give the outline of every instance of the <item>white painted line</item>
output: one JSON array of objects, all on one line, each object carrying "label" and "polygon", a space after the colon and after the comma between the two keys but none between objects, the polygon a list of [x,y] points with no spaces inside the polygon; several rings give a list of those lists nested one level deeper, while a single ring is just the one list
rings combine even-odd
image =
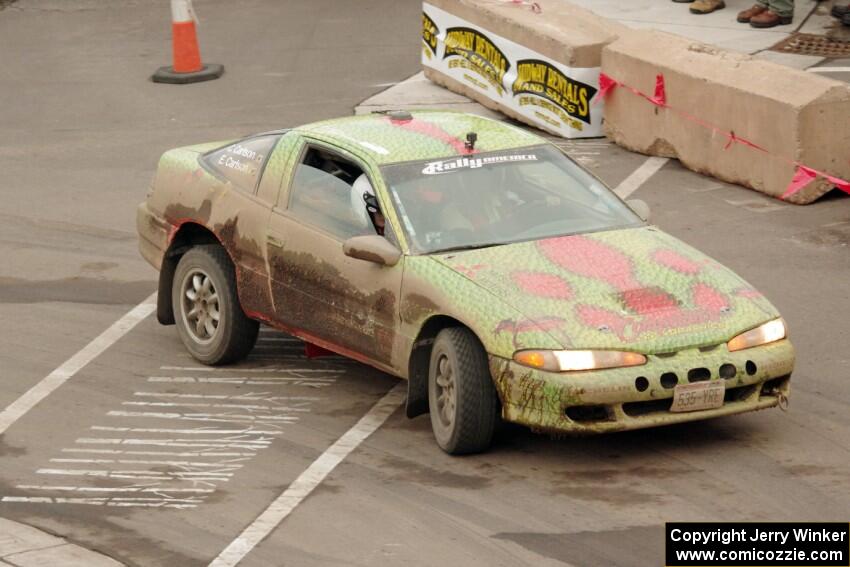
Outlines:
[{"label": "white painted line", "polygon": [[71,476],[85,476],[104,477],[125,478],[138,476],[147,478],[151,475],[155,475],[157,478],[168,479],[174,477],[215,477],[213,478],[204,480],[217,480],[221,477],[230,477],[235,473],[220,471],[170,471],[164,472],[145,470],[115,470],[115,471],[103,469],[64,469],[43,468],[36,470],[36,474]]},{"label": "white painted line", "polygon": [[850,73],[850,67],[814,67],[807,69],[809,72],[820,73]]},{"label": "white painted line", "polygon": [[232,567],[239,563],[246,555],[278,526],[334,469],[343,460],[367,438],[379,428],[405,400],[405,388],[403,384],[397,384],[382,398],[350,429],[314,461],[281,495],[211,562],[209,567]]},{"label": "white painted line", "polygon": [[227,457],[252,457],[256,456],[257,452],[221,452],[199,451],[184,452],[154,451],[121,450],[111,449],[95,449],[63,448],[61,452],[79,454],[105,454],[116,455],[120,454],[129,455],[160,456],[183,457],[191,457],[195,458],[206,457],[214,458]]},{"label": "white painted line", "polygon": [[210,372],[232,372],[236,371],[244,373],[266,373],[279,372],[290,373],[294,372],[303,373],[343,373],[347,371],[343,370],[329,369],[284,368],[280,367],[258,368],[241,368],[237,369],[231,368],[206,367],[186,366],[161,366],[161,370],[193,371]]},{"label": "white painted line", "polygon": [[265,435],[279,435],[283,432],[276,430],[260,430],[252,428],[238,429],[216,429],[206,428],[184,429],[148,428],[114,427],[104,426],[91,426],[90,430],[119,432],[142,433],[168,433],[191,434],[236,435],[236,434]]},{"label": "white painted line", "polygon": [[295,416],[288,416],[274,415],[268,416],[262,415],[256,416],[252,415],[232,414],[191,414],[156,412],[138,412],[116,411],[109,411],[107,415],[113,417],[131,417],[195,421],[229,423],[258,422],[262,423],[267,422],[272,422],[293,423],[299,419]]},{"label": "white painted line", "polygon": [[[197,507],[197,503],[187,504],[175,504],[173,499],[151,499],[155,502],[126,502],[104,497],[100,498],[75,498],[53,497],[36,497],[4,496],[0,501],[14,503],[41,503],[74,504],[101,505],[124,507],[158,507],[183,508],[193,508]],[[175,500],[179,502],[183,502],[183,500]]]},{"label": "white painted line", "polygon": [[668,158],[654,157],[649,157],[643,164],[616,187],[614,191],[620,198],[626,199],[639,188],[663,167],[669,160]]},{"label": "white painted line", "polygon": [[258,377],[254,378],[194,377],[149,377],[147,382],[158,383],[205,384],[233,384],[256,385],[299,386],[306,386],[316,388],[331,386],[334,382],[328,381],[300,378]]},{"label": "white painted line", "polygon": [[232,475],[213,472],[177,472],[159,473],[147,471],[107,471],[63,469],[38,469],[36,474],[71,476],[84,476],[119,479],[168,481],[179,480],[198,482],[205,481],[214,486],[213,482],[228,482]]},{"label": "white painted line", "polygon": [[77,444],[110,445],[145,445],[169,447],[183,447],[206,448],[229,449],[244,449],[257,450],[269,447],[270,441],[261,440],[251,440],[237,441],[205,439],[200,442],[194,442],[194,440],[185,440],[179,439],[175,440],[163,439],[121,439],[99,438],[81,438],[76,440]]},{"label": "white painted line", "polygon": [[[103,464],[134,464],[157,465],[165,465],[179,467],[195,467],[200,468],[207,467],[228,468],[237,469],[242,467],[242,464],[225,462],[214,462],[208,463],[189,461],[157,460],[123,459],[92,459],[70,458],[51,458],[49,462],[72,463]],[[239,460],[244,460],[248,458],[243,458]]]},{"label": "white painted line", "polygon": [[32,485],[17,485],[16,488],[22,490],[41,490],[59,492],[90,492],[113,493],[129,492],[132,493],[164,492],[183,493],[213,493],[216,489],[186,488],[178,488],[148,487],[148,488],[128,486],[129,487],[99,487]]},{"label": "white painted line", "polygon": [[9,427],[88,364],[121,338],[154,311],[156,294],[153,294],[123,316],[79,351],[63,363],[7,407],[0,414],[0,436],[4,433]]},{"label": "white painted line", "polygon": [[307,396],[275,396],[268,392],[248,393],[236,395],[216,394],[192,394],[165,392],[135,392],[133,396],[146,397],[180,398],[197,399],[213,399],[222,400],[227,399],[249,401],[270,401],[270,402],[282,400],[291,401],[317,401],[322,398]]},{"label": "white painted line", "polygon": [[[310,411],[303,408],[298,408],[283,406],[277,406],[245,404],[212,403],[200,402],[155,402],[133,401],[124,401],[121,405],[130,406],[159,407],[196,407],[219,408],[236,408],[245,410],[280,411]],[[223,415],[221,414],[211,414],[214,415]]]}]

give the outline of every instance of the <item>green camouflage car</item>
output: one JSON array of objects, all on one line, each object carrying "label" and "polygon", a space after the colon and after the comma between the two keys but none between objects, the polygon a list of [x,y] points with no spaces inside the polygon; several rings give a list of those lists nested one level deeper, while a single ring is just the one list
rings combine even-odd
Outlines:
[{"label": "green camouflage car", "polygon": [[581,434],[620,431],[715,417],[776,406],[786,400],[795,354],[778,311],[756,289],[712,259],[647,223],[645,204],[626,203],[546,140],[511,125],[467,114],[423,111],[347,117],[230,141],[174,149],[163,154],[152,189],[137,211],[141,254],[160,271],[157,315],[161,324],[176,324],[182,341],[195,359],[211,365],[231,363],[249,355],[261,321],[316,345],[408,380],[407,416],[429,413],[437,444],[452,455],[486,450],[499,418],[543,431]]}]

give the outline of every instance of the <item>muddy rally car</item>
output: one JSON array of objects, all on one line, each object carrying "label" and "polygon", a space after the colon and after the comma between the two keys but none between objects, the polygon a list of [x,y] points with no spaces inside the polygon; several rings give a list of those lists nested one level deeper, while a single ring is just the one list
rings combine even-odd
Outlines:
[{"label": "muddy rally car", "polygon": [[262,322],[310,343],[408,380],[407,416],[429,412],[437,444],[452,455],[486,450],[499,418],[538,430],[566,433],[612,432],[715,417],[776,406],[786,398],[795,355],[779,313],[758,291],[720,264],[648,223],[645,203],[626,203],[546,140],[513,126],[471,115],[442,112],[396,112],[338,119],[231,141],[178,148],[163,154],[150,194],[137,210],[141,253],[160,273],[157,315],[162,324],[175,324],[186,349],[201,363],[216,365],[236,362],[250,353]]}]

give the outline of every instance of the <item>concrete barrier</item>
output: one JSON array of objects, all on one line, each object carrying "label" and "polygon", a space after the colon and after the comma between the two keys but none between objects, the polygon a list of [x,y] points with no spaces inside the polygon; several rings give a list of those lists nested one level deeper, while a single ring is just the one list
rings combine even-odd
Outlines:
[{"label": "concrete barrier", "polygon": [[423,64],[426,76],[435,82],[516,119],[555,134],[570,138],[601,136],[602,104],[592,105],[598,91],[602,48],[627,30],[624,26],[561,0],[542,1],[542,12],[536,3],[489,0],[429,0],[423,4]]},{"label": "concrete barrier", "polygon": [[[616,143],[628,149],[645,154],[677,158],[688,168],[777,197],[784,194],[796,172],[796,163],[850,181],[850,87],[834,80],[698,43],[685,38],[657,31],[634,31],[624,35],[603,49],[602,72],[617,81],[651,96],[654,92],[657,74],[663,74],[668,108],[661,108],[626,88],[615,88],[606,99],[605,132]],[[807,205],[835,186],[821,176],[787,200]],[[760,151],[744,143],[729,143],[729,132],[764,149]]]}]

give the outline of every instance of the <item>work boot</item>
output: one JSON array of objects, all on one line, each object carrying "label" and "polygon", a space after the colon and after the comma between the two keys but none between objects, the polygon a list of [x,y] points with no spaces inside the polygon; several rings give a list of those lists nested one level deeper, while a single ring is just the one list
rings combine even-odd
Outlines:
[{"label": "work boot", "polygon": [[689,8],[690,12],[694,14],[708,14],[720,9],[726,8],[724,0],[695,0]]},{"label": "work boot", "polygon": [[768,10],[750,18],[750,25],[755,28],[771,28],[780,25],[792,24],[793,16],[782,16],[772,11]]},{"label": "work boot", "polygon": [[831,15],[841,20],[846,14],[850,14],[850,5],[841,5],[837,4],[832,7],[831,11]]},{"label": "work boot", "polygon": [[755,4],[750,8],[739,13],[736,20],[740,23],[749,23],[753,17],[759,15],[768,10],[768,8],[759,4]]}]

